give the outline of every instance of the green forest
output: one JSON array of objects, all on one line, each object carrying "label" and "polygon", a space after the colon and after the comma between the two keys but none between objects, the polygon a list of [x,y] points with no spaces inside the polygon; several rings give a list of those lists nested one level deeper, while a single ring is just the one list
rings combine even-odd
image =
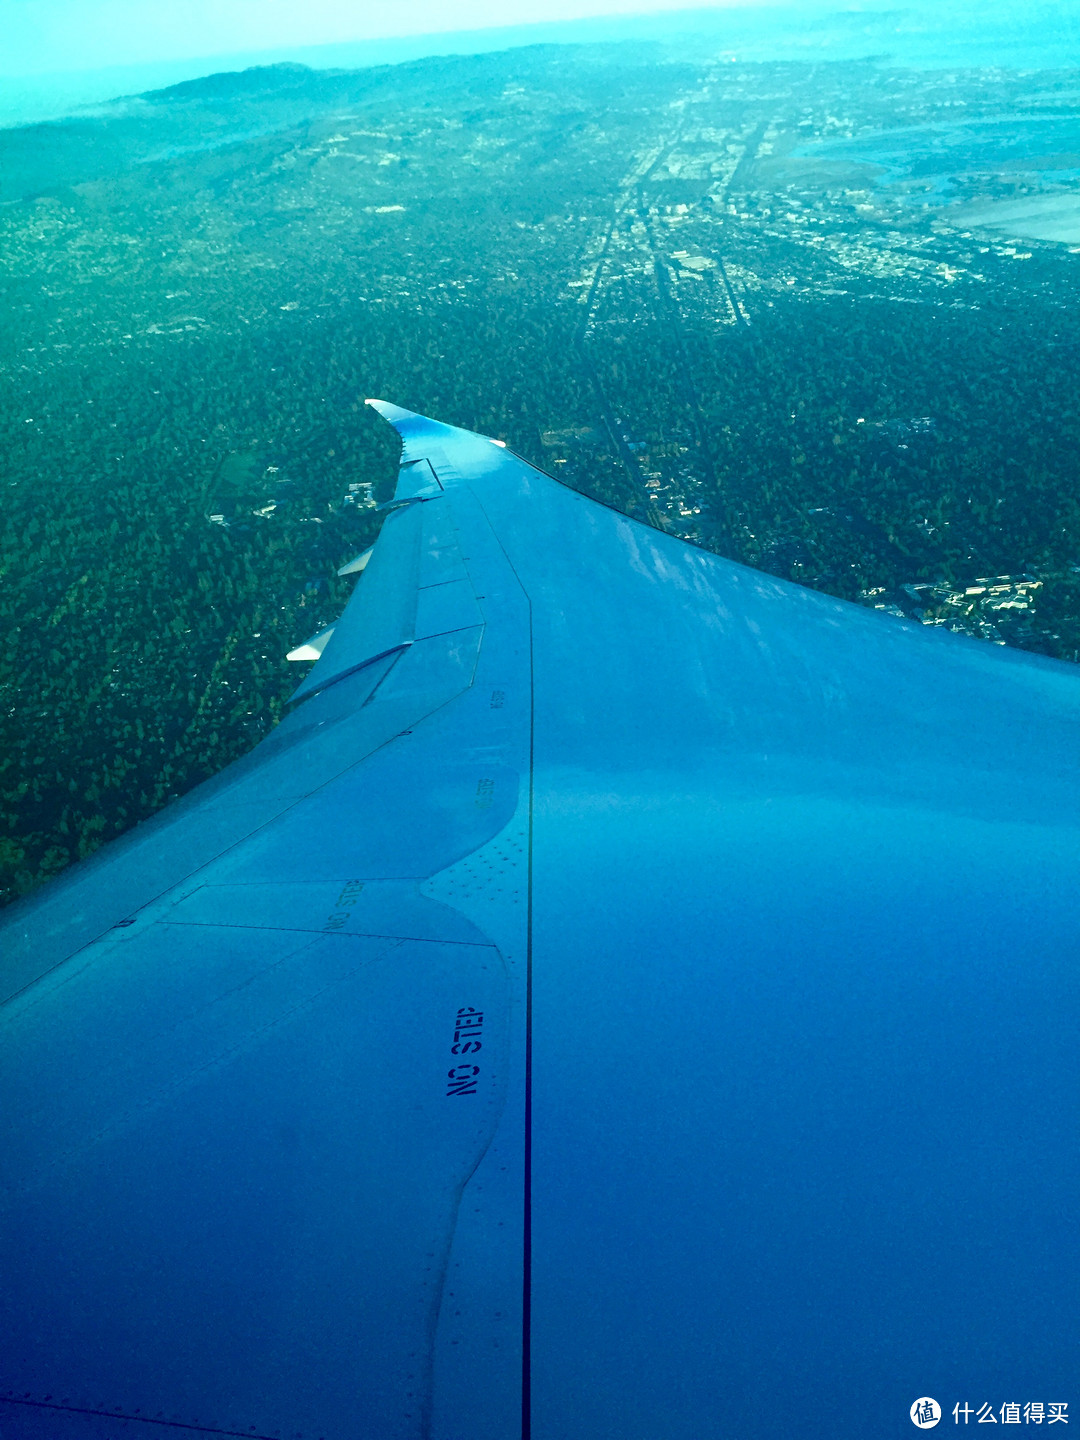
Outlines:
[{"label": "green forest", "polygon": [[[926,123],[962,94],[968,113],[1008,114],[1028,103],[1022,76],[891,72],[867,64],[759,65],[678,62],[646,45],[536,48],[337,74],[286,66],[187,83],[94,116],[0,132],[0,289],[8,323],[0,336],[3,648],[0,668],[0,900],[19,896],[246,752],[277,720],[305,670],[284,655],[338,616],[354,582],[335,572],[373,540],[395,477],[397,440],[362,402],[369,394],[498,437],[547,472],[647,522],[732,558],[848,599],[1073,661],[1080,659],[1080,388],[1080,247],[977,229],[917,176],[885,185],[880,166],[812,150],[814,140]],[[986,172],[985,192],[999,198],[1042,183],[1016,167]],[[1041,93],[1068,95],[1076,75],[1041,76]],[[973,199],[969,166],[956,205]]]}]

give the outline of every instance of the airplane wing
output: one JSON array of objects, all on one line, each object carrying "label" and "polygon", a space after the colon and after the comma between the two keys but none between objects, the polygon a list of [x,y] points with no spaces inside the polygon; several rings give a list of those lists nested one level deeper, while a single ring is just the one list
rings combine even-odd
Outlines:
[{"label": "airplane wing", "polygon": [[917,1398],[958,1407],[1077,1401],[1077,943],[1080,936],[1080,670],[907,623],[757,573],[641,525],[560,485],[491,440],[374,400],[404,441],[399,484],[371,558],[282,724],[246,758],[11,911],[1,932],[0,1435],[6,1440],[164,1440],[213,1435],[312,1440],[709,1440],[908,1435]]}]

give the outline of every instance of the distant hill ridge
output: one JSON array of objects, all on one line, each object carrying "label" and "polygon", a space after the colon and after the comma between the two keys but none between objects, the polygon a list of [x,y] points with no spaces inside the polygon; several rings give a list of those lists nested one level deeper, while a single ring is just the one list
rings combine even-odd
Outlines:
[{"label": "distant hill ridge", "polygon": [[315,72],[312,67],[294,62],[280,62],[274,64],[255,66],[241,70],[216,73],[181,82],[164,88],[143,93],[140,98],[153,101],[222,98],[278,91],[284,88],[295,88],[297,84],[311,78],[349,73],[341,70]]},{"label": "distant hill ridge", "polygon": [[47,74],[0,73],[0,128],[77,114],[79,106],[111,104],[115,97],[164,93],[182,99],[181,87],[191,83],[200,86],[193,98],[260,93],[249,89],[219,90],[212,88],[221,75],[302,65],[323,73],[409,64],[430,57],[466,57],[539,45],[612,45],[626,41],[665,45],[681,59],[735,51],[743,61],[853,60],[880,57],[884,63],[919,68],[998,66],[1028,69],[1080,65],[1080,14],[1073,0],[1030,0],[1021,7],[1012,0],[955,0],[944,7],[939,0],[907,0],[899,7],[887,0],[864,0],[856,9],[840,0],[734,1],[721,6],[498,26],[481,30],[453,31],[184,58]]},{"label": "distant hill ridge", "polygon": [[646,65],[667,57],[661,45],[627,40],[616,44],[536,45],[504,53],[429,56],[399,64],[353,69],[315,69],[292,61],[212,74],[127,98],[76,115],[0,131],[0,204],[53,196],[77,203],[76,185],[115,178],[137,165],[174,161],[179,157],[288,133],[341,109],[418,96],[433,97],[442,89],[463,103],[495,104],[508,80],[544,79],[553,68],[569,65],[606,66],[616,55],[623,66]]}]

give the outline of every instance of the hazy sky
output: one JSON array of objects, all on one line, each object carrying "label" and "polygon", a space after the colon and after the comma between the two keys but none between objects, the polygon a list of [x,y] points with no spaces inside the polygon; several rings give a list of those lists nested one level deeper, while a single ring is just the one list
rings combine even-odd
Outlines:
[{"label": "hazy sky", "polygon": [[[563,20],[594,16],[722,7],[726,0],[451,0],[242,0],[0,0],[0,75],[21,76],[297,46]],[[767,4],[770,0],[727,0],[728,4]],[[849,2],[839,8],[862,8]],[[809,0],[806,8],[820,8]]]}]

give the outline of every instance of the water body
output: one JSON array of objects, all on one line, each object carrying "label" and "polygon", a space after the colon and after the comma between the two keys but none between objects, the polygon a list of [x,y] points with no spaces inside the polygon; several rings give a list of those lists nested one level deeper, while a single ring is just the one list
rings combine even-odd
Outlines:
[{"label": "water body", "polygon": [[853,161],[875,166],[883,172],[877,180],[884,185],[909,180],[948,180],[966,176],[1016,171],[1044,173],[1080,171],[1080,112],[1053,115],[1022,113],[974,119],[960,118],[919,127],[902,127],[846,140],[821,141],[801,147],[795,154],[808,157]]},{"label": "water body", "polygon": [[[869,179],[879,188],[895,191],[911,206],[951,209],[950,218],[963,225],[999,230],[1017,237],[1069,243],[1080,243],[1080,113],[1071,113],[1076,93],[1045,98],[1057,106],[1055,114],[1025,113],[950,121],[919,127],[905,127],[846,140],[818,142],[801,147],[794,153],[799,157],[866,165]],[[1037,193],[1001,199],[971,199],[980,181],[1021,180]]]},{"label": "water body", "polygon": [[1080,188],[1074,193],[1046,194],[974,207],[958,212],[957,217],[966,225],[997,230],[1014,237],[1080,245]]}]

